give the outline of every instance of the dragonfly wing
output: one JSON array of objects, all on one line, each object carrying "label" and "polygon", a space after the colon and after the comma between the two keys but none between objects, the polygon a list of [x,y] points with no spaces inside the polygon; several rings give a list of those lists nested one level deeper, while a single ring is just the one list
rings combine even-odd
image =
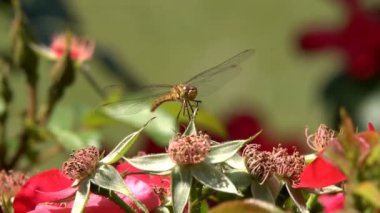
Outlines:
[{"label": "dragonfly wing", "polygon": [[133,114],[141,111],[142,110],[148,108],[145,106],[152,104],[153,100],[156,98],[165,94],[170,90],[171,86],[169,85],[150,85],[142,87],[136,92],[131,92],[127,95],[119,95],[119,99],[118,97],[114,98],[110,98],[101,106],[108,106],[112,105],[113,106],[122,107],[125,114]]},{"label": "dragonfly wing", "polygon": [[218,65],[204,71],[196,75],[189,80],[184,83],[197,87],[200,97],[207,95],[216,90],[237,75],[241,69],[240,64],[242,62],[251,56],[255,52],[251,48],[240,53],[225,61]]}]

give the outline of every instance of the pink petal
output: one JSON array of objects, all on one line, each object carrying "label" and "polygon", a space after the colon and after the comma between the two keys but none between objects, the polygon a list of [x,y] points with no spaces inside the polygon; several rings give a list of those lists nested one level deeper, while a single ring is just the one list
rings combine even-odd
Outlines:
[{"label": "pink petal", "polygon": [[292,187],[296,188],[320,188],[332,185],[346,180],[346,176],[334,165],[329,162],[320,156],[318,156],[314,161],[306,166],[303,171],[300,177],[300,183]]},{"label": "pink petal", "polygon": [[20,213],[27,212],[34,209],[37,204],[45,201],[46,197],[42,195],[36,191],[42,191],[46,192],[57,191],[71,187],[72,182],[67,178],[63,175],[59,169],[51,169],[31,177],[24,185],[16,195],[14,201],[13,206],[15,210],[15,213]]},{"label": "pink petal", "polygon": [[323,205],[324,209],[323,213],[332,213],[343,209],[344,207],[344,194],[342,193],[338,193],[334,195],[323,195],[319,196],[318,201]]},{"label": "pink petal", "polygon": [[[160,200],[158,196],[151,187],[144,182],[134,177],[130,176],[124,181],[128,186],[137,199],[138,199],[146,206],[149,211],[152,211],[160,205]],[[92,193],[90,196],[87,204],[85,210],[86,213],[101,213],[106,212],[119,213],[123,213],[124,211],[110,200],[108,198],[98,195]],[[41,203],[31,212],[36,213],[55,212],[59,213],[70,212],[74,201],[70,201],[70,202],[58,204],[48,203]],[[118,196],[134,209],[137,210],[136,206],[132,200],[124,195],[118,193]]]}]

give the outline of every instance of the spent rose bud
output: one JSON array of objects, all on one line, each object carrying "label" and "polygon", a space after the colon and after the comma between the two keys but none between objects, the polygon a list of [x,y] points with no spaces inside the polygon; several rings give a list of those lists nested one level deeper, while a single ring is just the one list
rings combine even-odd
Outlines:
[{"label": "spent rose bud", "polygon": [[75,153],[71,154],[69,159],[63,163],[63,167],[62,169],[64,174],[72,180],[76,179],[81,180],[87,177],[94,172],[98,164],[99,158],[100,158],[99,151],[96,147],[92,146],[85,148],[76,151]]},{"label": "spent rose bud", "polygon": [[11,171],[0,170],[0,195],[4,196],[4,198],[9,199],[15,195],[28,178],[24,173],[16,171],[10,170]]},{"label": "spent rose bud", "polygon": [[168,153],[171,159],[179,165],[196,164],[201,162],[204,160],[211,148],[209,135],[205,134],[206,133],[198,132],[200,133],[187,136],[183,135],[177,135],[170,141],[168,149]]},{"label": "spent rose bud", "polygon": [[317,130],[314,134],[308,134],[308,130],[306,127],[305,134],[307,139],[307,143],[310,148],[317,152],[321,151],[327,147],[332,139],[335,137],[335,132],[324,124],[320,124],[320,125]]}]

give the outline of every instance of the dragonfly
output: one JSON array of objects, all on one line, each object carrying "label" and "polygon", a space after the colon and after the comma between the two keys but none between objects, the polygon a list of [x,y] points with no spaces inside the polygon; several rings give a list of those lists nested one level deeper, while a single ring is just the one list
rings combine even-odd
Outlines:
[{"label": "dragonfly", "polygon": [[[240,63],[244,61],[251,56],[255,51],[251,49],[248,49],[241,52],[219,64],[197,74],[183,83],[176,84],[172,85],[168,84],[164,84],[150,85],[142,87],[138,93],[131,98],[127,98],[122,102],[130,103],[130,112],[136,112],[137,105],[143,101],[154,99],[149,110],[153,112],[164,103],[176,101],[181,103],[181,108],[177,115],[177,121],[182,111],[184,116],[188,115],[189,119],[193,113],[195,108],[197,108],[202,101],[198,98],[209,94],[215,91],[237,75],[241,69]],[[128,103],[125,107],[128,108]]]}]

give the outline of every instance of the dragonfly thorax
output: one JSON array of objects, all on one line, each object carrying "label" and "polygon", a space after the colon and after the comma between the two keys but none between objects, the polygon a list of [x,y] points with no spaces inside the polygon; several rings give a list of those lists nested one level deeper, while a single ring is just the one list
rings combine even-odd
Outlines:
[{"label": "dragonfly thorax", "polygon": [[189,100],[191,101],[195,99],[198,93],[197,88],[194,86],[189,85],[185,84],[178,84],[180,85],[176,85],[175,88],[178,94],[180,99],[183,100]]}]

